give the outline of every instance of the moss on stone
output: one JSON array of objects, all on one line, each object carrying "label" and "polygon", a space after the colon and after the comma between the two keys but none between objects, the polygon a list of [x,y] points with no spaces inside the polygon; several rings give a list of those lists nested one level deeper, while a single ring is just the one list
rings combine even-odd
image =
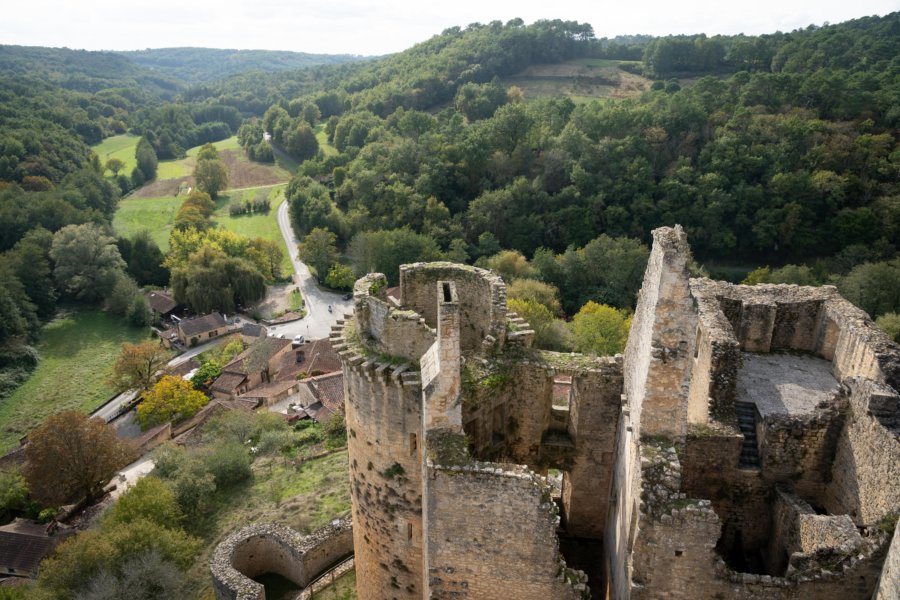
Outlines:
[{"label": "moss on stone", "polygon": [[440,429],[427,432],[426,454],[429,460],[438,465],[447,466],[462,466],[471,464],[473,460],[468,450],[469,440],[465,434],[453,432],[445,429]]}]

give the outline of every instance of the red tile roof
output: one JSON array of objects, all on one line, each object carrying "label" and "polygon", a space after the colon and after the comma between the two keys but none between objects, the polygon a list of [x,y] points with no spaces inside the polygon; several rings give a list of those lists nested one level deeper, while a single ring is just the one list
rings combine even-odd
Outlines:
[{"label": "red tile roof", "polygon": [[[334,414],[343,411],[344,401],[343,372],[340,371],[306,379],[300,382],[305,385],[317,402],[307,408],[307,412],[318,421],[325,420]],[[316,404],[322,405],[320,409]]]},{"label": "red tile roof", "polygon": [[[340,358],[333,349],[329,339],[318,339],[301,345],[286,354],[282,360],[275,378],[277,381],[293,379],[301,372],[309,373],[313,371],[320,371],[324,373],[331,373],[342,369]],[[303,352],[303,362],[297,362],[296,358],[297,352]]]},{"label": "red tile roof", "polygon": [[266,360],[269,360],[280,351],[292,343],[291,340],[278,338],[266,338],[252,344],[223,367],[223,373],[234,373],[249,374],[247,368],[246,359],[251,356],[259,344],[265,344],[267,355]]}]

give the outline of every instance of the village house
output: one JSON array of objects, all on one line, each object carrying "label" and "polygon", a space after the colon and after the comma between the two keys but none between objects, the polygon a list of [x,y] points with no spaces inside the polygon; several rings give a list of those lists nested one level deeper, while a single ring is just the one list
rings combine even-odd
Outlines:
[{"label": "village house", "polygon": [[59,530],[57,524],[43,525],[29,520],[17,518],[12,522],[0,528],[0,576],[27,577],[33,578],[37,576],[40,563],[68,533],[75,531]]},{"label": "village house", "polygon": [[160,317],[165,318],[172,314],[179,306],[177,302],[168,294],[162,291],[156,290],[151,290],[144,294],[153,312],[159,315]]},{"label": "village house", "polygon": [[270,383],[275,380],[275,376],[285,356],[290,354],[292,341],[278,338],[263,338],[249,347],[224,366],[221,375],[210,385],[210,390],[216,398],[234,398],[263,384]]},{"label": "village house", "polygon": [[179,322],[176,328],[178,340],[185,346],[193,346],[208,340],[225,334],[228,330],[228,325],[224,317],[219,312],[214,312],[203,316],[184,320]]},{"label": "village house", "polygon": [[342,371],[337,371],[328,374],[311,377],[299,382],[298,402],[306,416],[320,422],[326,421],[335,414],[343,412],[344,398],[344,380]]}]

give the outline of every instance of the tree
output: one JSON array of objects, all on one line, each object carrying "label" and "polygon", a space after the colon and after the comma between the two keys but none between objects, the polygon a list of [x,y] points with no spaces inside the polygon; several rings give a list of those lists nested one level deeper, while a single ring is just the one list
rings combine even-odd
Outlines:
[{"label": "tree", "polygon": [[143,429],[171,421],[176,423],[186,420],[194,415],[204,406],[208,403],[209,399],[205,394],[194,389],[190,383],[180,377],[165,375],[151,389],[143,394],[142,400],[137,409],[137,419]]},{"label": "tree", "polygon": [[116,471],[136,458],[137,453],[130,442],[118,438],[115,429],[98,418],[91,418],[79,411],[67,411],[48,417],[43,424],[29,434],[25,452],[26,465],[24,471],[33,497],[44,505],[57,506],[84,498],[92,500],[102,493],[102,489]]},{"label": "tree", "polygon": [[400,229],[360,232],[349,243],[349,252],[355,274],[360,276],[370,272],[380,272],[385,274],[391,285],[397,285],[399,281],[399,265],[413,262],[437,260],[442,256],[434,239],[429,236],[416,233],[407,228]]},{"label": "tree", "polygon": [[23,476],[16,470],[0,470],[0,520],[5,522],[13,512],[23,508],[29,492],[27,482]]},{"label": "tree", "polygon": [[160,343],[153,340],[147,340],[138,344],[124,343],[120,353],[112,368],[112,373],[108,382],[116,391],[120,392],[133,389],[142,390],[148,390],[154,383],[156,374],[164,368],[169,358],[169,352],[162,347]]},{"label": "tree", "polygon": [[215,160],[219,159],[218,150],[212,143],[207,143],[202,146],[198,152],[197,157],[197,161],[206,160]]},{"label": "tree", "polygon": [[336,247],[336,235],[326,229],[316,227],[308,234],[298,246],[298,252],[299,258],[315,270],[316,275],[321,279],[328,274],[329,267],[337,261],[338,255]]},{"label": "tree", "polygon": [[329,270],[325,280],[325,284],[332,289],[337,289],[348,290],[352,289],[356,279],[351,268],[335,262]]},{"label": "tree", "polygon": [[315,157],[319,150],[319,146],[315,134],[310,127],[305,121],[300,121],[287,135],[284,142],[284,148],[287,153],[301,162]]},{"label": "tree", "polygon": [[109,236],[99,227],[91,223],[80,225],[68,225],[55,233],[49,254],[55,263],[54,277],[62,290],[77,300],[88,302],[96,302],[106,297],[122,275],[126,265],[120,255],[113,238]]},{"label": "tree", "polygon": [[[142,185],[145,181],[150,181],[156,178],[158,163],[157,155],[153,147],[144,136],[139,141],[136,147],[135,156],[137,163],[136,169],[140,174],[141,179],[140,183],[135,182],[135,187]],[[134,172],[132,177],[134,180]]]},{"label": "tree", "polygon": [[879,316],[891,312],[900,312],[900,257],[889,262],[866,263],[854,267],[847,275],[838,281],[837,286],[842,295],[873,317]]},{"label": "tree", "polygon": [[207,360],[201,364],[192,377],[191,382],[195,389],[199,390],[207,387],[221,375],[222,371],[222,364],[214,360]]},{"label": "tree", "polygon": [[228,256],[221,251],[208,245],[201,245],[199,249],[189,255],[186,263],[172,268],[171,283],[176,301],[188,305],[196,312],[202,314],[216,310],[227,313],[234,312],[238,305],[248,305],[263,298],[266,290],[265,279],[255,264],[246,259]]},{"label": "tree", "polygon": [[126,317],[133,298],[140,293],[136,283],[129,277],[123,273],[117,280],[112,290],[106,299],[106,310],[116,315]]},{"label": "tree", "polygon": [[623,310],[589,301],[579,311],[569,325],[572,332],[575,350],[584,353],[592,353],[600,355],[612,355],[623,351],[625,346],[632,318]]},{"label": "tree", "polygon": [[125,163],[121,160],[117,158],[111,158],[106,161],[105,165],[105,169],[111,171],[114,177],[118,176],[119,171],[125,166]]},{"label": "tree", "polygon": [[537,280],[525,278],[520,278],[512,281],[507,287],[507,298],[514,299],[532,300],[542,305],[548,309],[552,315],[558,315],[562,309],[558,298],[558,289],[554,286]]},{"label": "tree", "polygon": [[884,331],[895,342],[900,343],[900,314],[894,312],[890,312],[879,316],[876,320],[876,325]]},{"label": "tree", "polygon": [[193,173],[197,187],[203,192],[207,193],[213,200],[218,197],[219,192],[227,188],[228,182],[228,174],[221,160],[215,159],[198,160]]},{"label": "tree", "polygon": [[185,597],[186,585],[186,578],[171,561],[165,559],[154,549],[126,560],[122,564],[103,569],[92,577],[86,588],[79,592],[78,600],[116,600],[122,598],[128,598],[134,600],[160,600],[164,598],[172,598]]}]

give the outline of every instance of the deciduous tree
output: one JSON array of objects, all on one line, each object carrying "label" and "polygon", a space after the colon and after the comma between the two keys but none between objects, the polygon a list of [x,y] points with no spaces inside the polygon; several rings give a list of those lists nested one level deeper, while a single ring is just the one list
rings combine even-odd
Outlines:
[{"label": "deciduous tree", "polygon": [[190,418],[208,403],[209,399],[205,394],[194,389],[191,383],[179,377],[166,375],[162,377],[151,389],[143,394],[143,398],[137,409],[137,418],[143,429],[171,421],[177,423]]},{"label": "deciduous tree", "polygon": [[207,193],[212,199],[216,199],[220,191],[224,190],[228,184],[228,175],[223,163],[217,159],[206,159],[197,161],[193,174],[198,188],[203,192]]},{"label": "deciduous tree", "polygon": [[335,263],[338,257],[336,245],[336,236],[327,229],[316,227],[305,237],[298,247],[298,254],[300,259],[310,265],[315,271],[318,277],[322,279],[327,276],[330,266]]},{"label": "deciduous tree", "polygon": [[574,337],[574,344],[576,351],[584,353],[594,353],[600,355],[612,355],[624,350],[632,318],[623,310],[589,301],[577,313],[569,325]]},{"label": "deciduous tree", "polygon": [[169,356],[169,352],[161,346],[159,342],[152,340],[147,340],[138,344],[124,343],[120,354],[113,365],[109,382],[117,392],[131,389],[148,390],[153,385],[157,373],[166,366]]},{"label": "deciduous tree", "polygon": [[106,234],[103,229],[91,223],[79,225],[69,225],[56,232],[49,254],[55,263],[54,276],[61,289],[77,300],[88,302],[96,302],[106,297],[121,276],[126,265],[120,255],[114,239]]},{"label": "deciduous tree", "polygon": [[42,425],[29,434],[25,452],[26,465],[24,471],[33,497],[45,505],[56,506],[83,498],[94,499],[117,470],[134,460],[137,454],[133,446],[128,442],[119,438],[114,429],[99,418],[91,418],[78,411],[66,411],[47,418]]}]

